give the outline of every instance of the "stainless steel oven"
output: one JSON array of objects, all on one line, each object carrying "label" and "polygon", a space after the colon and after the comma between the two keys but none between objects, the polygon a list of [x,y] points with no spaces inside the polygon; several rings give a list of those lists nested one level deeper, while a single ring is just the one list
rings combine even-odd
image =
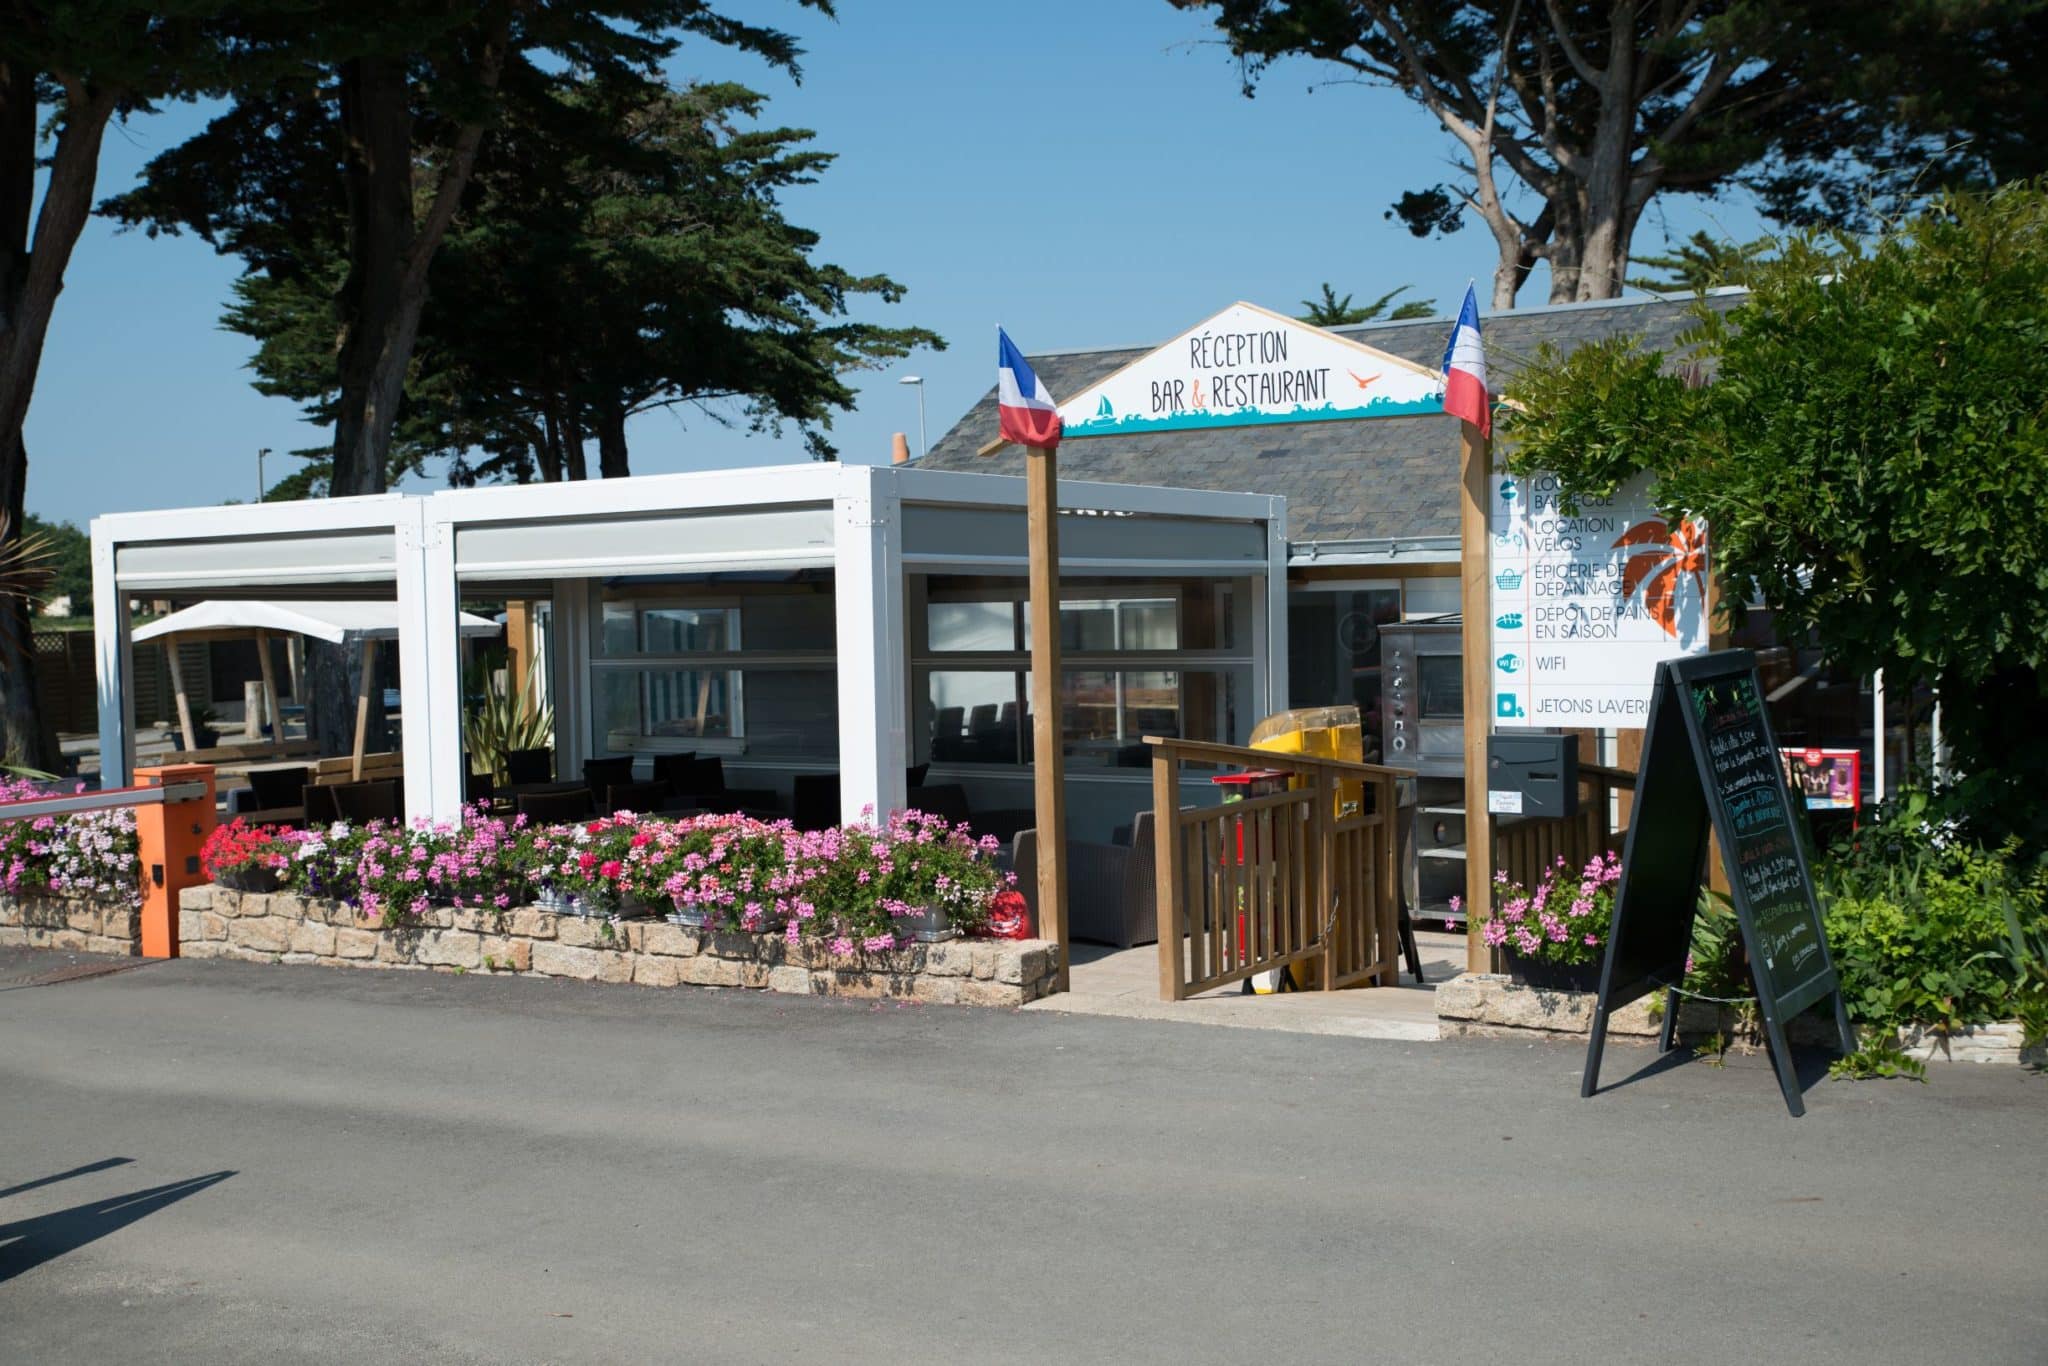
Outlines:
[{"label": "stainless steel oven", "polygon": [[1459,616],[1451,616],[1386,625],[1381,629],[1384,702],[1382,710],[1382,749],[1387,765],[1414,769],[1417,774],[1409,853],[1404,850],[1403,873],[1410,908],[1418,922],[1463,920],[1448,907],[1452,897],[1463,897],[1465,876],[1465,826],[1462,628]]}]

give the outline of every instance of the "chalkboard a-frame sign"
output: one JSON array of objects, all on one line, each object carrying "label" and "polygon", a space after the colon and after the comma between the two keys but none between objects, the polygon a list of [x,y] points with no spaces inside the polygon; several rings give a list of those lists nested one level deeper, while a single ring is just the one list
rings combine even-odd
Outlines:
[{"label": "chalkboard a-frame sign", "polygon": [[1666,989],[1662,1050],[1674,1045],[1678,1001],[1671,989],[1682,981],[1708,853],[1710,824],[1720,849],[1752,972],[1767,1039],[1787,1106],[1796,1117],[1805,1110],[1785,1033],[1789,1020],[1830,995],[1845,1052],[1856,1048],[1825,937],[1796,806],[1787,787],[1751,651],[1726,650],[1658,665],[1582,1086],[1582,1096],[1594,1094],[1610,1012],[1657,989]]}]

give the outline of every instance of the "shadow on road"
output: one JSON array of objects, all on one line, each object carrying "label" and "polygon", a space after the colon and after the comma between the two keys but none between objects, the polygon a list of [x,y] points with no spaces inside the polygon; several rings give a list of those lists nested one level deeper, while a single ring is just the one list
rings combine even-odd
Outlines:
[{"label": "shadow on road", "polygon": [[[173,1183],[88,1202],[60,1211],[0,1225],[0,1283],[115,1232],[167,1206],[225,1180],[237,1173],[226,1170]],[[123,1163],[129,1159],[114,1159],[15,1188],[16,1192],[89,1171]]]},{"label": "shadow on road", "polygon": [[0,1190],[0,1200],[9,1197],[76,1177],[132,1163],[133,1159],[122,1157],[113,1157]]},{"label": "shadow on road", "polygon": [[1602,1080],[1593,1094],[1600,1095],[1619,1090],[1651,1079],[1675,1068],[1694,1061],[1694,1053],[1690,1047],[1682,1046],[1661,1054],[1650,1064],[1636,1070],[1617,1080]]},{"label": "shadow on road", "polygon": [[[1669,1052],[1661,1054],[1651,1063],[1617,1080],[1603,1081],[1594,1094],[1604,1094],[1649,1080],[1673,1069],[1699,1060],[1694,1047],[1681,1044]],[[1802,1097],[1828,1076],[1830,1066],[1839,1055],[1825,1049],[1795,1046],[1792,1050],[1794,1070]],[[1768,1069],[1770,1059],[1767,1051],[1759,1055]]]}]

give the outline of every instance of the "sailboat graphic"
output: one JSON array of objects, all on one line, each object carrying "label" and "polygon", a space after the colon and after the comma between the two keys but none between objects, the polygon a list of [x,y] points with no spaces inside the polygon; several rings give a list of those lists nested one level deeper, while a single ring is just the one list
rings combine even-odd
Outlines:
[{"label": "sailboat graphic", "polygon": [[1114,419],[1114,410],[1110,401],[1107,396],[1103,396],[1099,402],[1095,416],[1104,419]]}]

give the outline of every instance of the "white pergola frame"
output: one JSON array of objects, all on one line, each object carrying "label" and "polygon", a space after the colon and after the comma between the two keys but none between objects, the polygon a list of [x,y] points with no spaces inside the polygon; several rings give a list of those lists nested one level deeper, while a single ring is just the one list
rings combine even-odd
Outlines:
[{"label": "white pergola frame", "polygon": [[[102,516],[91,523],[103,782],[127,782],[134,764],[128,600],[138,597],[375,597],[365,586],[388,584],[399,608],[399,658],[409,706],[403,737],[407,817],[453,818],[463,799],[462,695],[455,623],[465,585],[550,583],[554,601],[558,755],[565,771],[590,747],[590,590],[606,577],[822,567],[833,570],[842,815],[904,806],[910,718],[905,576],[918,573],[1025,574],[1024,480],[896,466],[807,464],[672,475]],[[1147,578],[1196,575],[1264,580],[1253,604],[1254,711],[1275,711],[1286,699],[1286,500],[1270,496],[1080,482],[1061,484],[1063,574]]]}]

